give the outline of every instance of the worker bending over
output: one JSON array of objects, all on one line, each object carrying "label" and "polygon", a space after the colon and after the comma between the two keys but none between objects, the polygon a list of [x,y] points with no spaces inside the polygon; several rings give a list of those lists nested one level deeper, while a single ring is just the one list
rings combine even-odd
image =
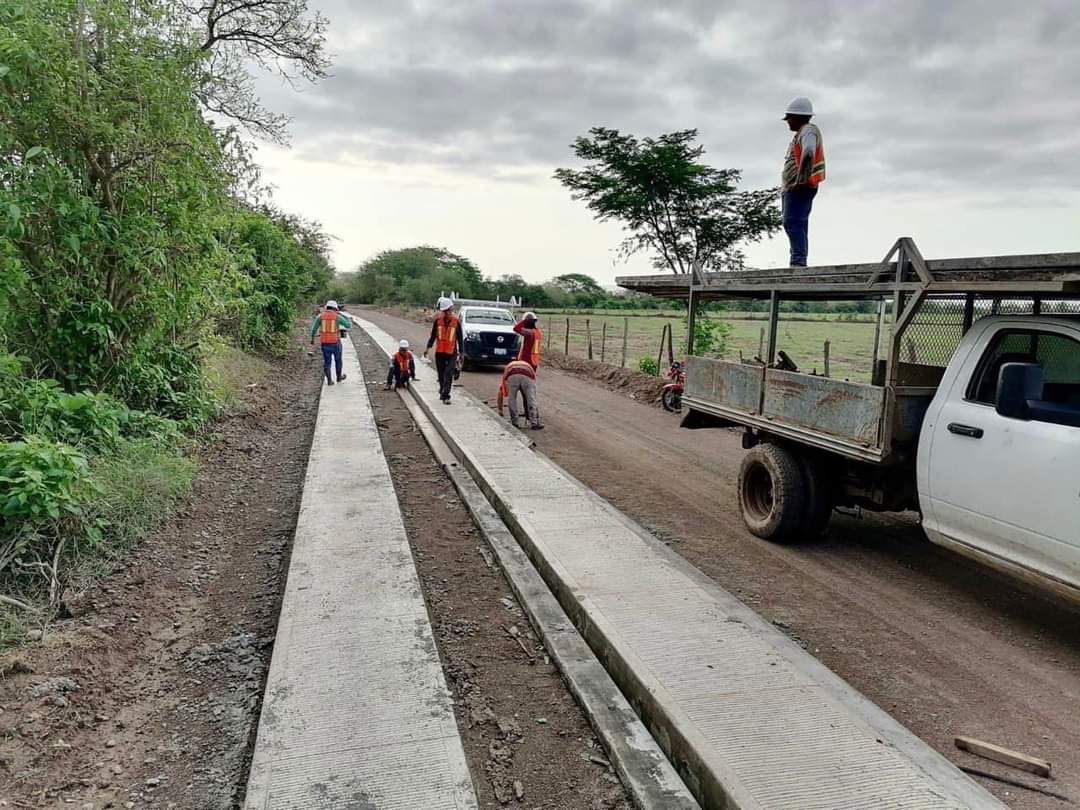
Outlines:
[{"label": "worker bending over", "polygon": [[537,316],[532,312],[526,312],[521,321],[513,327],[515,332],[523,337],[517,360],[527,361],[535,372],[538,368],[540,359],[542,332],[537,325]]},{"label": "worker bending over", "polygon": [[327,385],[335,385],[331,372],[331,362],[335,367],[337,382],[345,380],[347,375],[343,371],[341,335],[352,326],[351,321],[340,313],[337,302],[330,299],[326,304],[325,309],[314,318],[310,333],[310,343],[314,344],[315,334],[319,335],[323,358],[323,369]]},{"label": "worker bending over", "polygon": [[526,415],[533,430],[540,430],[544,428],[540,422],[537,402],[536,373],[532,365],[525,360],[515,359],[506,365],[502,376],[497,398],[497,409],[500,416],[504,415],[504,403],[508,400],[511,425],[519,428],[518,398],[519,392],[524,400]]},{"label": "worker bending over", "polygon": [[386,389],[407,387],[410,379],[416,380],[415,359],[409,348],[409,341],[402,339],[399,343],[399,349],[391,356],[386,384]]},{"label": "worker bending over", "polygon": [[813,112],[812,102],[807,98],[797,97],[789,103],[784,118],[794,135],[786,153],[782,173],[782,222],[789,239],[791,266],[806,266],[808,257],[808,222],[814,198],[819,184],[825,180],[825,159],[822,135],[818,127],[810,122]]},{"label": "worker bending over", "polygon": [[458,353],[462,351],[462,337],[458,319],[452,312],[453,300],[442,296],[438,301],[439,314],[435,318],[427,345],[423,353],[424,358],[434,345],[436,366],[439,380],[440,398],[443,403],[449,404],[451,400],[451,390]]}]

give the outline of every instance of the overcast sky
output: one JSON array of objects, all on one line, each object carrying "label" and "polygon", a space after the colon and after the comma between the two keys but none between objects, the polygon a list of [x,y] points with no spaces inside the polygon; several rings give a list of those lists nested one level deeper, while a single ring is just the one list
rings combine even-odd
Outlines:
[{"label": "overcast sky", "polygon": [[[290,150],[262,146],[259,157],[283,207],[319,220],[336,238],[337,269],[349,270],[381,249],[431,243],[472,258],[487,276],[516,273],[536,282],[564,272],[585,272],[608,284],[615,275],[650,271],[645,258],[614,265],[619,227],[600,224],[550,176],[556,167],[574,165],[568,144],[598,124],[642,136],[691,127],[699,129],[710,165],[742,169],[745,189],[775,186],[790,135],[780,117],[794,95],[811,96],[827,149],[828,177],[816,200],[810,227],[810,264],[878,260],[899,235],[912,235],[927,257],[1080,250],[1080,2],[1076,0],[907,0],[903,2],[832,0],[665,0],[308,0],[330,20],[328,45],[335,58],[331,79],[296,92],[267,77],[260,85],[265,104],[293,116]],[[783,234],[747,249],[748,264],[764,267],[787,264],[787,242]]]}]

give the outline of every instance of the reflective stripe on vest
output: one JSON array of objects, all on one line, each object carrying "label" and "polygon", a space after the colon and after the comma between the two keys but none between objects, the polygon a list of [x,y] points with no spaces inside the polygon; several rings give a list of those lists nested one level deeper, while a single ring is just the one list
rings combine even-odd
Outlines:
[{"label": "reflective stripe on vest", "polygon": [[[816,186],[826,179],[826,168],[822,137],[820,131],[815,126],[816,146],[808,182],[809,186]],[[802,150],[801,139],[797,133],[793,147],[796,172],[802,165]]]},{"label": "reflective stripe on vest", "polygon": [[458,320],[456,316],[451,316],[448,322],[441,314],[435,321],[436,329],[436,340],[435,349],[436,353],[445,354],[455,354],[457,349],[456,338],[458,324]]},{"label": "reflective stripe on vest", "polygon": [[538,368],[541,354],[542,332],[537,326],[532,329],[533,339],[530,352],[526,355],[526,350],[528,342],[523,334],[522,338],[522,343],[517,360],[527,361],[534,369]]},{"label": "reflective stripe on vest", "polygon": [[338,313],[334,311],[324,311],[320,316],[321,320],[320,327],[320,344],[333,344],[339,342],[339,338]]}]

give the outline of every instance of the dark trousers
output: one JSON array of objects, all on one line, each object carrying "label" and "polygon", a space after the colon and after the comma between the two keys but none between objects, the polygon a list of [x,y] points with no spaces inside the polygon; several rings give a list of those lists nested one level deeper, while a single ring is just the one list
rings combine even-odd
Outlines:
[{"label": "dark trousers", "polygon": [[782,222],[790,242],[790,266],[806,266],[808,257],[808,222],[817,188],[801,187],[782,193]]},{"label": "dark trousers", "polygon": [[388,387],[392,385],[396,388],[407,387],[410,377],[408,372],[403,373],[399,365],[395,362],[391,361],[388,372],[386,383]]},{"label": "dark trousers", "polygon": [[332,344],[321,344],[324,363],[323,370],[328,382],[332,381],[331,374],[331,364],[333,360],[336,372],[336,376],[339,381],[342,377],[342,347],[340,341]]},{"label": "dark trousers", "polygon": [[450,399],[453,380],[453,376],[456,365],[456,354],[436,353],[435,358],[439,382],[440,398],[445,401]]}]

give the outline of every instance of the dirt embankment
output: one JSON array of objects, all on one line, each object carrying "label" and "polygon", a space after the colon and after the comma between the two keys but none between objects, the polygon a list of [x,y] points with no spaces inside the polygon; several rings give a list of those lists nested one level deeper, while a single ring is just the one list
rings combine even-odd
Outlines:
[{"label": "dirt embankment", "polygon": [[42,643],[14,650],[0,657],[0,805],[24,808],[76,807],[81,808],[143,807],[231,810],[242,797],[252,736],[270,653],[320,389],[319,360],[307,354],[306,346],[295,340],[288,357],[275,363],[264,383],[250,390],[240,414],[216,426],[217,436],[200,454],[202,467],[188,508],[139,547],[121,569],[99,583],[81,600],[78,615],[54,626]]},{"label": "dirt embankment", "polygon": [[530,627],[528,621],[448,477],[435,460],[397,393],[381,390],[386,360],[360,330],[354,335],[401,508],[447,680],[454,697],[457,718],[481,808],[558,808],[562,810],[630,810],[631,806],[592,731]]}]

